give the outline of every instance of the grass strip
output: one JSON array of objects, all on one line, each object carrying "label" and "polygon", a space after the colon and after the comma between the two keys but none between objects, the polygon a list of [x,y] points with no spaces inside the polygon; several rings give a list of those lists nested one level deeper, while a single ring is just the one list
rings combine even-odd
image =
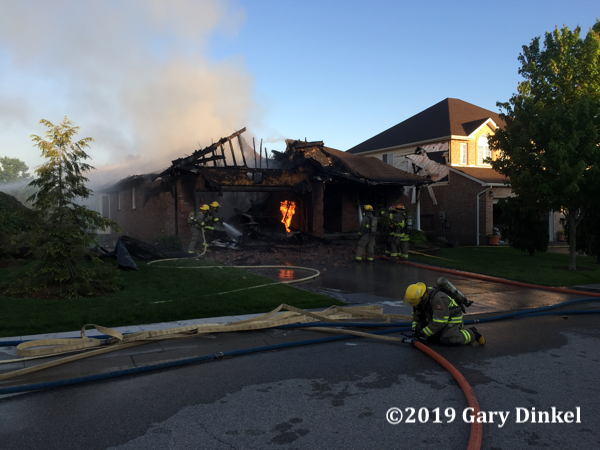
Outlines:
[{"label": "grass strip", "polygon": [[531,256],[526,252],[519,251],[509,247],[481,246],[477,247],[466,247],[442,248],[437,256],[446,259],[434,258],[422,255],[410,255],[410,260],[437,266],[503,278],[528,283],[545,286],[560,287],[600,283],[600,265],[596,261],[596,257],[577,256],[577,271],[566,270],[569,264],[569,255],[558,253],[536,253]]},{"label": "grass strip", "polygon": [[[213,265],[205,260],[187,260],[159,263],[150,266],[145,262],[136,260],[139,271],[123,271],[123,290],[107,296],[66,300],[43,300],[27,298],[0,297],[0,337],[25,335],[78,330],[85,324],[90,323],[111,327],[178,321],[193,319],[269,312],[283,302],[303,309],[326,307],[343,304],[330,297],[316,294],[287,285],[278,284],[273,280],[236,268],[192,269],[177,269],[174,265]],[[0,268],[0,281],[5,278],[21,268]],[[273,282],[273,285],[221,295],[214,294],[261,285]]]}]

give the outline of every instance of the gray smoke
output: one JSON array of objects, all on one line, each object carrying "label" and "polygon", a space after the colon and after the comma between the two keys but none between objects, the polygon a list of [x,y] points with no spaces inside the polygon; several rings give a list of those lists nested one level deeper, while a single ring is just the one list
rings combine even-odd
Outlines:
[{"label": "gray smoke", "polygon": [[4,1],[0,3],[0,69],[6,82],[0,83],[0,125],[4,129],[23,130],[23,142],[0,136],[0,148],[9,149],[13,157],[21,157],[14,145],[20,145],[26,152],[31,150],[30,133],[42,135],[46,129],[36,125],[42,117],[56,124],[66,115],[81,127],[80,138],[92,136],[95,140],[89,152],[96,170],[90,174],[96,185],[114,182],[126,176],[159,171],[170,165],[172,160],[183,156],[241,128],[252,125],[252,111],[257,110],[253,96],[254,82],[240,57],[215,61],[207,56],[209,39],[217,33],[234,35],[245,20],[244,12],[221,0],[185,1],[132,0],[126,1]]}]

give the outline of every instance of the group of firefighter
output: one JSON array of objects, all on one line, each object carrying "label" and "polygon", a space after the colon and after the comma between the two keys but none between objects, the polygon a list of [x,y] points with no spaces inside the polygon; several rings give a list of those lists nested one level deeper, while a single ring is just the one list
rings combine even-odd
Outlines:
[{"label": "group of firefighter", "polygon": [[[385,252],[393,264],[400,259],[408,259],[408,245],[410,238],[408,232],[412,225],[407,215],[403,204],[397,204],[389,207],[387,211],[382,211],[381,215],[385,218],[389,219],[387,227],[389,235],[385,248]],[[375,242],[375,238],[378,222],[378,218],[375,214],[371,205],[366,205],[358,234],[359,238],[356,255],[355,262],[362,262],[365,257],[367,262],[373,262],[374,258]]]},{"label": "group of firefighter", "polygon": [[[192,238],[188,248],[188,253],[193,254],[199,252],[203,253],[208,250],[209,244],[212,240],[213,233],[216,225],[219,221],[218,213],[219,203],[215,201],[209,204],[211,205],[205,204],[202,205],[197,212],[190,212],[188,219],[188,224],[191,228],[192,234]],[[197,249],[200,246],[202,250]]]}]

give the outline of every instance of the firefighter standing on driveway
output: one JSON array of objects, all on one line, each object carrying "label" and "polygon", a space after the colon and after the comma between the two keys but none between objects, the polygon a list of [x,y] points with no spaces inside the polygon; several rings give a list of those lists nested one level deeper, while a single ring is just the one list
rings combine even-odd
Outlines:
[{"label": "firefighter standing on driveway", "polygon": [[395,233],[397,238],[394,242],[396,243],[397,256],[405,260],[409,259],[408,258],[408,247],[410,239],[408,232],[407,216],[405,212],[405,208],[403,204],[398,204],[396,207],[397,214],[396,231]]},{"label": "firefighter standing on driveway", "polygon": [[199,243],[201,243],[203,247],[206,247],[206,242],[203,236],[203,231],[205,223],[205,213],[209,209],[208,205],[203,205],[195,215],[192,211],[188,219],[188,223],[191,227],[192,233],[192,238],[188,248],[188,253],[196,253],[196,248]]},{"label": "firefighter standing on driveway", "polygon": [[359,238],[356,255],[356,261],[359,262],[363,260],[363,254],[366,248],[366,258],[368,262],[373,262],[375,245],[375,236],[377,229],[377,219],[373,212],[373,207],[369,205],[364,206],[365,213],[361,222],[359,232]]},{"label": "firefighter standing on driveway", "polygon": [[[403,210],[403,205],[395,205],[389,208],[391,210],[389,215],[390,221],[390,237],[388,241],[390,249],[390,262],[395,263],[398,257],[404,257],[404,248],[401,244],[401,241],[404,236],[409,236],[404,234],[406,219]],[[406,242],[406,259],[408,256],[408,242]],[[401,206],[402,212],[400,209]]]},{"label": "firefighter standing on driveway", "polygon": [[463,328],[462,310],[455,300],[438,288],[427,288],[424,283],[420,282],[408,286],[403,299],[413,307],[413,321],[412,325],[413,331],[417,337],[426,338],[429,343],[439,341],[440,345],[451,346],[457,346],[476,342],[480,345],[485,345],[485,339],[474,326],[468,329]]},{"label": "firefighter standing on driveway", "polygon": [[214,201],[210,204],[210,209],[207,209],[205,216],[205,229],[207,246],[212,240],[213,233],[216,225],[219,221],[218,213],[218,209],[220,206],[218,202]]}]

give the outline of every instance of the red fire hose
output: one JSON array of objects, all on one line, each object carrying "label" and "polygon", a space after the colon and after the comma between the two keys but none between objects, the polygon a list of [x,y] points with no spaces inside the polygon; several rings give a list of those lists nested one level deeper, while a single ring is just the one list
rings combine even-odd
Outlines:
[{"label": "red fire hose", "polygon": [[445,368],[453,377],[458,383],[466,397],[469,406],[473,408],[472,417],[471,432],[467,450],[478,450],[481,448],[482,434],[482,423],[477,423],[475,419],[477,414],[480,410],[476,397],[472,389],[464,377],[453,365],[440,355],[419,341],[414,342],[415,347],[422,351],[432,358]]}]

